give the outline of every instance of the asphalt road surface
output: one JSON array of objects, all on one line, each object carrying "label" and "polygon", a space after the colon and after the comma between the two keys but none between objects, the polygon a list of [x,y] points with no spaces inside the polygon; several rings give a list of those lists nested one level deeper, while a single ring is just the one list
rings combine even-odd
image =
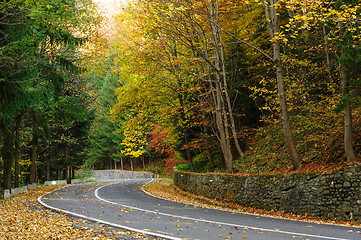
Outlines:
[{"label": "asphalt road surface", "polygon": [[236,213],[199,207],[165,200],[154,197],[142,191],[140,187],[151,179],[125,180],[114,183],[92,183],[72,185],[59,189],[38,199],[44,206],[58,211],[117,227],[148,234],[156,237],[168,239],[199,239],[204,240],[221,239],[276,240],[289,239],[346,240],[361,240],[361,229],[352,227],[310,223],[290,220],[286,220],[255,215]]}]

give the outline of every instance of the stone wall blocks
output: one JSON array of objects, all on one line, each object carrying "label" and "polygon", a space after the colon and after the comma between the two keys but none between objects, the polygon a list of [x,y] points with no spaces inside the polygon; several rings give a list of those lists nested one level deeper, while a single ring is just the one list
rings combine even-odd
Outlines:
[{"label": "stone wall blocks", "polygon": [[[212,174],[205,178],[200,177],[205,175],[194,175],[190,173],[185,173],[175,172],[174,182],[177,186],[186,191],[191,191],[194,193],[202,192],[204,196],[214,195],[225,200],[247,206],[263,208],[264,209],[275,209],[287,212],[291,212],[325,218],[349,219],[352,213],[353,221],[361,222],[361,175],[356,175],[361,172],[361,166],[357,166],[352,169],[340,170],[333,173],[329,173],[320,175],[312,174],[296,174],[289,176],[276,175],[260,176],[250,176],[224,175],[226,176]],[[187,175],[187,178],[179,177],[180,174]],[[207,184],[202,184],[206,178]],[[194,184],[195,181],[201,184]],[[215,181],[219,179],[224,181]],[[185,179],[181,181],[178,179]]]}]

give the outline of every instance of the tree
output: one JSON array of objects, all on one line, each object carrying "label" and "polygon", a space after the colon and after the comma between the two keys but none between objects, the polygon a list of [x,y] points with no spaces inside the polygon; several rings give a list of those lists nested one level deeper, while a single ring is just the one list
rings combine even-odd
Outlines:
[{"label": "tree", "polygon": [[[4,136],[3,140],[8,149],[2,150],[5,157],[4,171],[4,184],[5,188],[11,188],[11,170],[13,162],[14,131],[18,132],[17,119],[26,112],[35,112],[40,115],[44,115],[46,107],[50,100],[58,100],[52,95],[58,95],[67,71],[74,69],[74,54],[68,53],[75,50],[80,44],[84,43],[86,37],[91,37],[95,30],[95,26],[98,21],[94,14],[95,9],[89,0],[73,1],[65,1],[60,4],[52,1],[44,1],[40,2],[11,0],[1,3],[0,8],[1,20],[0,24],[1,32],[1,54],[0,60],[3,67],[1,73],[1,103],[0,130]],[[34,118],[33,158],[30,181],[34,181],[36,165],[36,119]],[[18,145],[18,134],[14,142]]]},{"label": "tree", "polygon": [[[321,0],[310,3],[306,1],[295,2],[289,3],[288,8],[292,12],[291,25],[308,31],[312,28],[322,32],[324,40],[324,47],[326,55],[326,59],[327,67],[331,80],[338,78],[332,75],[332,63],[337,65],[342,98],[340,104],[342,107],[344,115],[344,144],[345,154],[348,161],[352,161],[356,158],[352,144],[352,123],[351,100],[349,92],[349,86],[352,79],[348,75],[353,74],[354,70],[352,66],[360,62],[359,57],[353,57],[359,53],[359,44],[360,34],[356,31],[360,26],[358,22],[361,7],[359,3],[352,1],[335,1]],[[330,53],[330,48],[334,49],[334,54]],[[293,32],[293,36],[298,35]],[[336,61],[331,59],[336,57]]]},{"label": "tree", "polygon": [[277,9],[277,0],[262,1],[262,3],[265,10],[265,14],[269,32],[273,43],[274,61],[276,72],[278,92],[283,125],[285,139],[288,150],[294,169],[297,169],[301,167],[301,162],[293,140],[292,133],[292,129],[290,123],[287,107],[286,98],[283,75],[283,70],[281,56],[281,48],[280,44],[281,40],[280,35],[279,19]]},{"label": "tree", "polygon": [[123,120],[116,121],[112,121],[110,109],[116,104],[116,98],[115,91],[120,85],[117,72],[117,68],[122,67],[118,65],[117,59],[119,58],[117,50],[108,45],[109,49],[105,54],[98,55],[94,55],[93,66],[88,63],[87,72],[82,76],[93,84],[91,87],[95,92],[91,106],[94,117],[89,134],[91,147],[88,150],[89,159],[86,164],[91,166],[95,166],[99,165],[99,160],[102,160],[105,168],[108,164],[111,168],[111,163],[108,161],[114,161],[114,163],[121,161],[124,155],[121,153],[122,147],[121,143],[124,137],[118,133],[121,129],[120,122]]}]

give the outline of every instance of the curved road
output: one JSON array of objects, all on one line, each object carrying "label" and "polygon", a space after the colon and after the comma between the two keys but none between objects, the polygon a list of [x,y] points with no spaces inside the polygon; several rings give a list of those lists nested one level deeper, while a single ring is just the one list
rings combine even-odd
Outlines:
[{"label": "curved road", "polygon": [[39,202],[46,207],[69,214],[133,231],[141,232],[157,237],[169,239],[199,239],[203,240],[222,239],[282,240],[282,239],[353,240],[361,240],[361,229],[348,227],[295,221],[238,213],[202,208],[191,205],[173,202],[151,196],[140,189],[141,185],[152,180],[148,179],[137,180],[125,180],[115,183],[92,183],[72,185],[56,190],[39,198]]}]

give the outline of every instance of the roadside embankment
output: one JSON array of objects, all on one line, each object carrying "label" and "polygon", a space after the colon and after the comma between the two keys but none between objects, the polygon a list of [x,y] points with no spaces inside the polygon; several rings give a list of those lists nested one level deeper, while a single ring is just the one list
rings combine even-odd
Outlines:
[{"label": "roadside embankment", "polygon": [[361,222],[361,165],[339,170],[331,173],[319,174],[300,173],[289,175],[262,175],[246,176],[227,174],[199,174],[175,171],[174,176],[174,184],[182,190],[210,198],[255,208],[264,209],[271,211],[283,211],[289,213],[313,216],[318,218],[347,221]]}]

